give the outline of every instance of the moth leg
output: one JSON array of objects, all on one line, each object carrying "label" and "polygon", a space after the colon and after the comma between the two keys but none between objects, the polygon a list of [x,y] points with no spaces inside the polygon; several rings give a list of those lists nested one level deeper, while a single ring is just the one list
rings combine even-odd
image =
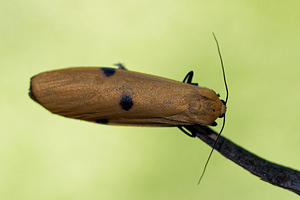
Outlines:
[{"label": "moth leg", "polygon": [[118,66],[118,69],[127,70],[124,65],[120,63],[117,63],[113,65]]},{"label": "moth leg", "polygon": [[195,136],[196,138],[196,135],[192,133],[192,134],[183,129],[183,127],[182,126],[178,126],[179,129],[184,133],[189,136],[194,138]]},{"label": "moth leg", "polygon": [[198,86],[198,83],[192,83],[192,79],[194,74],[193,71],[190,71],[185,77],[183,81],[185,83],[186,81],[186,83]]},{"label": "moth leg", "polygon": [[213,126],[217,126],[217,123],[215,121],[210,125]]}]

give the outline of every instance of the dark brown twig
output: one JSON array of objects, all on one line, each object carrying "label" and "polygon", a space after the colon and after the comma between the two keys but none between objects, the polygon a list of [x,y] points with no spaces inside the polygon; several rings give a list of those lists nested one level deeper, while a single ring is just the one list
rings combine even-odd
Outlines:
[{"label": "dark brown twig", "polygon": [[[217,144],[215,150],[222,154],[224,156],[242,167],[247,170],[251,173],[261,178],[261,180],[265,181],[272,184],[286,189],[294,192],[300,195],[300,172],[296,170],[280,165],[274,163],[257,156],[232,142],[224,137],[220,136]],[[188,130],[210,146],[213,146],[218,134],[208,127],[200,126],[184,126]]]}]

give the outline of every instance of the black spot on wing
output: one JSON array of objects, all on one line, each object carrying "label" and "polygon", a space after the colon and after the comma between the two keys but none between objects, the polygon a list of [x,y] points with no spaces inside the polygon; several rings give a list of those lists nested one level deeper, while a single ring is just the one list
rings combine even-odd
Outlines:
[{"label": "black spot on wing", "polygon": [[129,95],[123,94],[122,93],[121,98],[120,103],[119,103],[122,108],[123,109],[127,111],[131,109],[133,105],[133,103],[132,99]]},{"label": "black spot on wing", "polygon": [[109,77],[113,75],[114,75],[115,71],[115,69],[113,68],[100,68],[103,72],[105,75],[105,76]]},{"label": "black spot on wing", "polygon": [[35,96],[32,90],[32,79],[35,77],[33,76],[30,81],[29,95],[31,98],[32,99],[37,102],[37,98]]},{"label": "black spot on wing", "polygon": [[99,119],[94,121],[97,123],[102,124],[108,124],[108,119]]}]

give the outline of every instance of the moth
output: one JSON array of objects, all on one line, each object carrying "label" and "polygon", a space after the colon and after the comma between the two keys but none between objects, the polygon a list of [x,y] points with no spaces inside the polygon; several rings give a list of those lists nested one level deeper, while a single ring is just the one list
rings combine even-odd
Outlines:
[{"label": "moth", "polygon": [[215,91],[204,87],[199,87],[197,83],[192,83],[193,71],[187,74],[182,82],[161,77],[126,70],[122,64],[117,64],[119,68],[95,67],[78,67],[55,70],[41,73],[31,78],[29,95],[35,101],[51,112],[65,117],[83,120],[102,124],[117,125],[169,127],[175,126],[179,127],[189,125],[216,125],[215,120],[220,117],[224,116],[226,109],[225,101],[219,99]]}]

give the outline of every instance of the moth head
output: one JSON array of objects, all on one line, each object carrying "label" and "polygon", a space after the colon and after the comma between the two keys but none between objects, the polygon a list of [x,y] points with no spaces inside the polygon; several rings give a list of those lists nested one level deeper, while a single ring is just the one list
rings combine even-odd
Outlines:
[{"label": "moth head", "polygon": [[216,119],[220,117],[220,118],[223,117],[226,111],[226,106],[224,101],[220,100],[217,94],[212,90],[205,88],[201,88],[199,91],[199,96],[192,102],[191,103],[190,107],[199,124],[204,125],[212,125]]}]

